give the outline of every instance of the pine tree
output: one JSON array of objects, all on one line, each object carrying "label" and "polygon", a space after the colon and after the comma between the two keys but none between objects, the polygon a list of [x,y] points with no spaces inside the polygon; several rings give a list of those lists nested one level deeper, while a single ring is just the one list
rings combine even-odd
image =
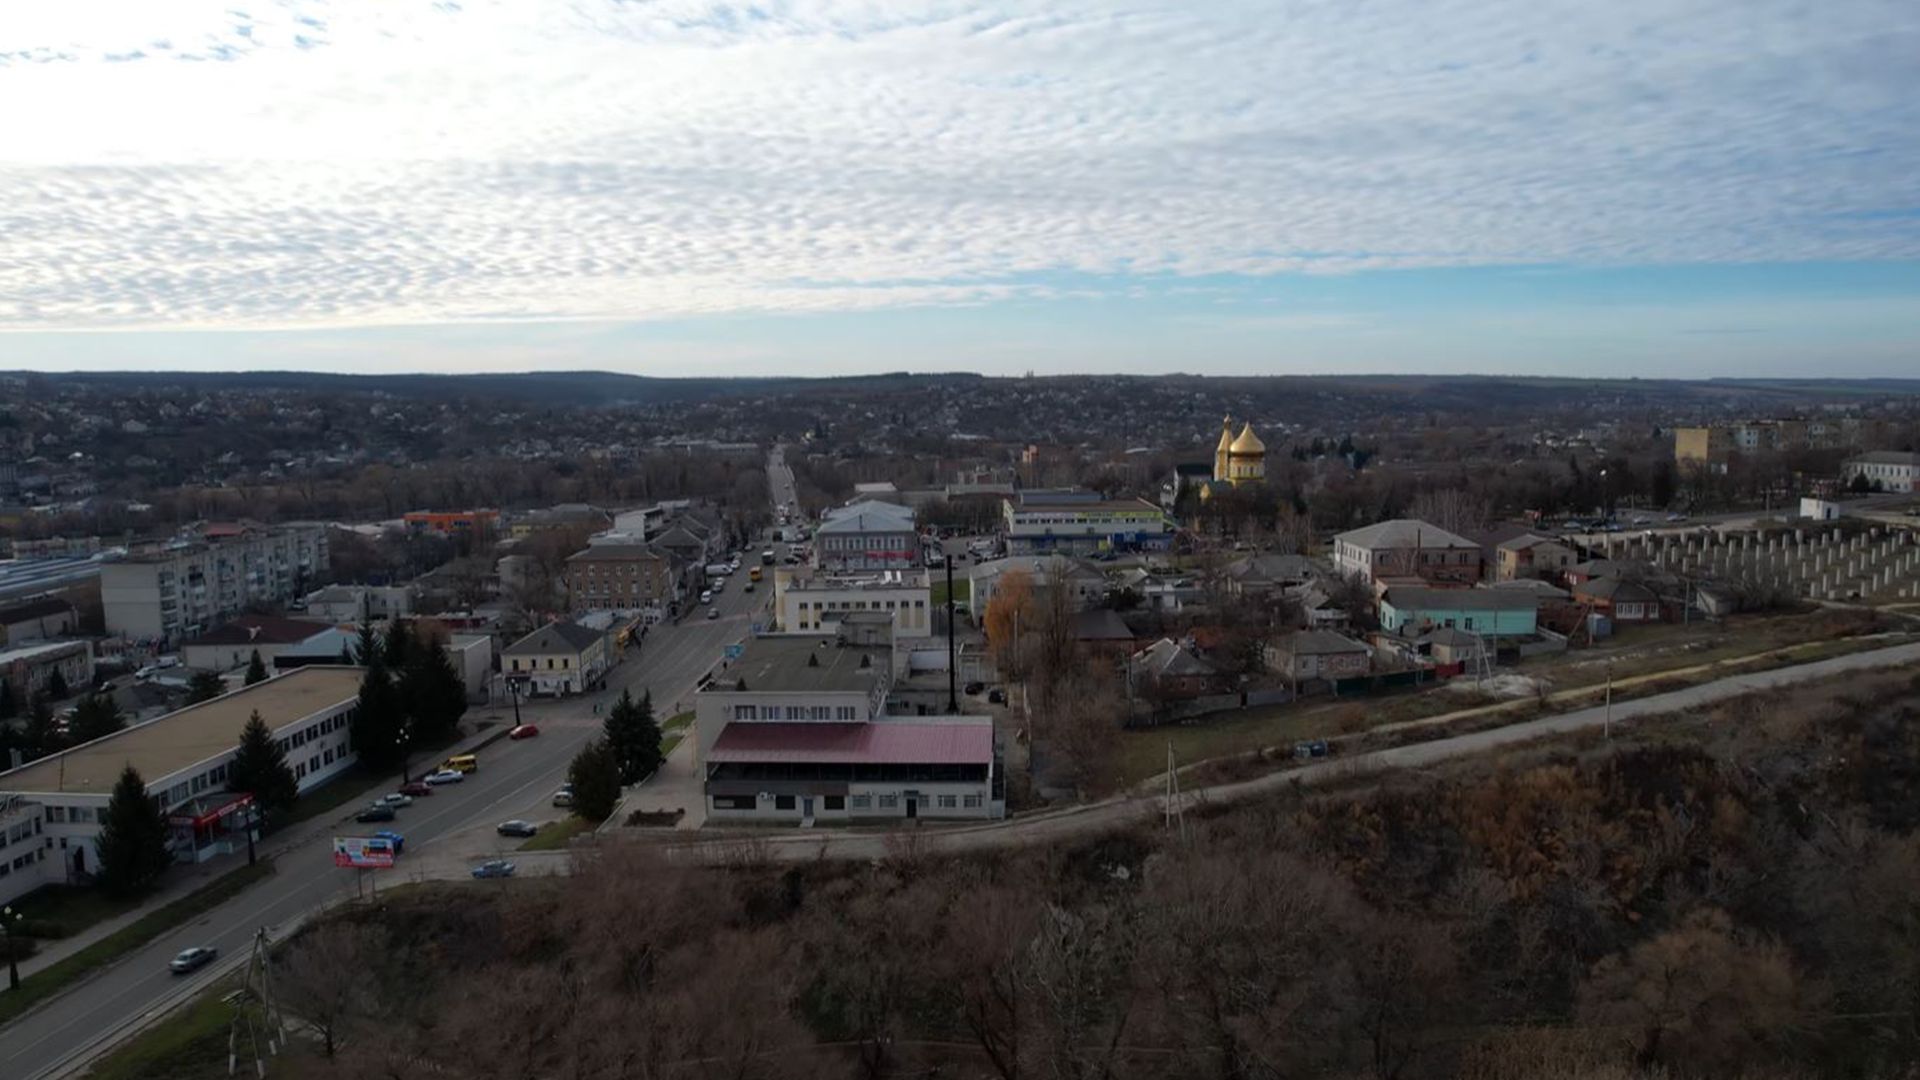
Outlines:
[{"label": "pine tree", "polygon": [[0,720],[8,720],[14,718],[17,714],[17,707],[13,697],[11,683],[4,678],[0,678]]},{"label": "pine tree", "polygon": [[412,635],[407,624],[403,619],[390,619],[382,649],[383,664],[390,670],[397,673],[403,670],[408,661],[413,650]]},{"label": "pine tree", "polygon": [[297,780],[282,751],[256,709],[241,733],[236,753],[229,767],[227,784],[230,790],[251,794],[263,812],[276,813],[291,808],[297,796]]},{"label": "pine tree", "polygon": [[374,772],[386,771],[399,763],[401,752],[399,744],[405,719],[403,704],[390,676],[384,666],[368,667],[362,681],[357,705],[350,731],[351,742],[363,767]]},{"label": "pine tree", "polygon": [[259,652],[256,648],[252,653],[246,674],[244,685],[251,686],[268,679],[268,670]]},{"label": "pine tree", "polygon": [[358,665],[371,668],[380,667],[384,660],[380,644],[380,637],[370,621],[363,621],[360,626],[354,651],[354,655]]},{"label": "pine tree", "polygon": [[187,704],[195,704],[213,699],[225,692],[225,684],[221,677],[214,672],[202,671],[194,674],[190,680]]},{"label": "pine tree", "polygon": [[412,638],[412,649],[399,679],[400,692],[415,735],[425,740],[442,739],[455,733],[458,721],[467,708],[464,684],[455,670],[443,642],[416,633]]},{"label": "pine tree", "polygon": [[350,644],[343,642],[339,662],[342,666],[356,666],[356,662],[352,646]]},{"label": "pine tree", "polygon": [[50,675],[45,684],[45,693],[52,700],[61,700],[69,696],[70,689],[62,672],[56,669]]},{"label": "pine tree", "polygon": [[657,769],[661,763],[661,733],[653,715],[650,691],[637,703],[632,699],[629,692],[623,690],[621,698],[616,702],[603,724],[604,738],[619,767],[621,784],[638,783]]},{"label": "pine tree", "polygon": [[54,723],[54,715],[50,705],[44,697],[36,695],[30,704],[28,717],[22,731],[23,751],[28,758],[42,757],[65,748],[67,741],[57,730]]},{"label": "pine tree", "polygon": [[618,765],[604,739],[593,739],[584,746],[570,764],[568,775],[574,798],[573,813],[592,822],[604,821],[611,815],[619,800],[621,787]]},{"label": "pine tree", "polygon": [[75,708],[70,724],[70,733],[75,744],[88,742],[122,730],[127,722],[112,696],[106,693],[96,693],[85,696]]},{"label": "pine tree", "polygon": [[102,887],[116,896],[132,896],[152,883],[170,865],[171,857],[166,847],[166,825],[157,806],[148,796],[141,775],[129,765],[120,776],[105,811],[96,845],[99,863],[97,876]]}]

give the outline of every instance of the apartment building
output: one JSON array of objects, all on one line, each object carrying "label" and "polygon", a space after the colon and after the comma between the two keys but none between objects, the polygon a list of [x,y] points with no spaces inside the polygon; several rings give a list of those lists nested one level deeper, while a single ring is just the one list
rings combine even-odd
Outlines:
[{"label": "apartment building", "polygon": [[1719,425],[1675,428],[1675,464],[1724,469],[1732,455],[1807,449],[1843,449],[1871,444],[1885,433],[1885,422],[1869,419],[1844,417],[1838,418],[1748,420]]},{"label": "apartment building", "polygon": [[571,606],[574,611],[614,610],[661,613],[675,596],[673,565],[667,557],[640,543],[596,543],[569,557],[566,562],[564,576]]},{"label": "apartment building", "polygon": [[259,605],[283,605],[302,595],[328,567],[328,543],[325,525],[290,525],[273,527],[247,527],[210,532],[209,539],[174,543],[152,551],[134,553],[100,565],[101,598],[107,633],[169,645],[207,630]]},{"label": "apartment building", "polygon": [[28,887],[12,892],[12,875],[0,879],[0,903],[47,881],[78,881],[98,866],[97,842],[103,813],[123,769],[132,764],[147,784],[147,791],[168,818],[171,848],[179,862],[196,862],[244,848],[248,796],[226,790],[227,772],[249,717],[257,711],[285,752],[302,794],[342,774],[355,759],[348,735],[357,704],[361,672],[351,667],[306,667],[148,721],[0,774],[0,806],[28,803],[38,806],[39,840],[54,866],[21,882]]},{"label": "apartment building", "polygon": [[914,568],[922,565],[923,553],[912,509],[869,499],[827,512],[823,521],[815,531],[813,563],[817,569],[832,572],[865,571]]},{"label": "apartment building", "polygon": [[1904,493],[1913,493],[1920,484],[1920,453],[1892,451],[1873,451],[1848,460],[1844,463],[1842,480],[1850,485],[1860,479],[1877,491]]},{"label": "apartment building", "polygon": [[776,571],[774,608],[779,627],[785,632],[814,633],[831,631],[840,618],[852,612],[873,612],[890,615],[895,638],[927,638],[933,634],[929,574],[923,570],[892,570],[864,573],[831,574],[806,568],[783,569]]}]

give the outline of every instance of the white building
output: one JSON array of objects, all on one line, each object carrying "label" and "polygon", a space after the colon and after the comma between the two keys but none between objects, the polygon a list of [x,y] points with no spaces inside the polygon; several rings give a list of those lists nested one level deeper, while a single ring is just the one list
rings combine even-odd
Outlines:
[{"label": "white building", "polygon": [[884,612],[893,616],[893,635],[899,639],[926,638],[932,635],[929,574],[924,569],[832,574],[805,568],[781,568],[775,572],[775,612],[780,630],[792,633],[830,632],[842,614],[858,611]]},{"label": "white building", "polygon": [[4,691],[13,695],[16,705],[26,705],[34,695],[44,693],[56,672],[70,693],[80,693],[91,688],[95,676],[91,642],[81,641],[42,641],[0,650],[0,680],[5,682]]},{"label": "white building", "polygon": [[287,603],[303,595],[328,566],[327,528],[317,525],[292,525],[222,531],[211,539],[126,556],[100,565],[100,590],[107,633],[171,644],[205,631],[257,605]]},{"label": "white building", "polygon": [[308,593],[304,598],[305,616],[330,623],[355,623],[407,617],[413,614],[413,597],[411,589],[405,586],[333,585]]},{"label": "white building", "polygon": [[1143,499],[1106,500],[1091,492],[1048,492],[1025,492],[1003,501],[1004,532],[1010,554],[1090,554],[1100,551],[1165,550],[1171,543],[1174,529],[1162,507]]},{"label": "white building", "polygon": [[923,556],[913,511],[898,505],[868,499],[828,511],[814,534],[813,562],[817,568],[834,572],[909,569],[922,565]]},{"label": "white building", "polygon": [[[98,867],[96,842],[102,813],[125,766],[136,768],[171,825],[170,845],[180,861],[193,862],[245,848],[245,837],[239,826],[247,799],[226,790],[227,770],[249,716],[257,710],[284,749],[302,794],[340,774],[355,761],[348,737],[363,674],[356,668],[309,666],[160,717],[0,774],[0,802],[13,795],[40,806],[43,844],[56,868],[47,871],[47,880],[78,882]],[[0,878],[0,901],[10,897],[7,880]]]},{"label": "white building", "polygon": [[1843,480],[1850,485],[1856,478],[1863,478],[1878,490],[1888,492],[1913,493],[1920,478],[1920,453],[1889,451],[1873,451],[1848,460],[1843,465]]},{"label": "white building", "polygon": [[1336,535],[1333,556],[1336,571],[1343,577],[1360,576],[1372,582],[1383,577],[1418,577],[1433,581],[1467,585],[1481,580],[1483,555],[1480,544],[1426,522],[1410,519],[1392,519]]},{"label": "white building", "polygon": [[885,716],[883,707],[892,684],[892,643],[883,632],[863,638],[844,625],[838,635],[782,635],[749,639],[741,656],[711,673],[696,696],[696,767],[702,773],[709,821],[736,821],[876,823],[913,818],[995,818],[1006,813],[1002,765],[990,716],[910,718]]},{"label": "white building", "polygon": [[0,795],[0,903],[6,903],[32,892],[44,885],[63,881],[63,868],[45,834],[45,808],[39,803],[20,796]]},{"label": "white building", "polygon": [[1059,555],[1043,556],[1014,556],[978,562],[968,569],[970,611],[977,617],[983,616],[1004,575],[1015,570],[1027,575],[1036,594],[1047,587],[1054,576],[1063,574],[1074,610],[1083,610],[1101,604],[1109,586],[1104,575],[1083,561]]},{"label": "white building", "polygon": [[606,632],[571,622],[557,622],[538,628],[502,651],[502,674],[507,680],[521,682],[523,694],[563,696],[583,693],[595,688],[611,662]]}]

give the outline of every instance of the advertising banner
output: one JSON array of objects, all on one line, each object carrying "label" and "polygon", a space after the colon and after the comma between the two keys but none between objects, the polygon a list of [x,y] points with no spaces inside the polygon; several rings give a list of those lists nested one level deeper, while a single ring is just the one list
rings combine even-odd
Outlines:
[{"label": "advertising banner", "polygon": [[394,865],[395,855],[390,841],[380,838],[350,837],[334,837],[333,844],[335,865],[340,867],[367,868],[390,868]]}]

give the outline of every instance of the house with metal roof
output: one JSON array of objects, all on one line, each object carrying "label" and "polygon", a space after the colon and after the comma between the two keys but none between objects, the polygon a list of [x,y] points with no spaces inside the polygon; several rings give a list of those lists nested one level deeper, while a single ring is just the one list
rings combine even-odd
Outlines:
[{"label": "house with metal roof", "polygon": [[1527,638],[1536,635],[1538,603],[1534,597],[1521,591],[1488,588],[1446,589],[1396,585],[1383,594],[1379,604],[1379,618],[1383,630],[1413,637],[1435,628],[1448,627],[1494,638]]},{"label": "house with metal roof", "polygon": [[611,653],[606,632],[569,621],[561,621],[537,628],[502,651],[502,674],[508,682],[518,686],[521,693],[537,696],[564,696],[583,693],[598,687],[610,663]]},{"label": "house with metal roof", "polygon": [[1482,577],[1482,549],[1479,543],[1429,523],[1412,519],[1392,519],[1336,535],[1333,556],[1336,570],[1344,576],[1358,575],[1373,581],[1391,577],[1417,577],[1436,583],[1472,584]]}]

